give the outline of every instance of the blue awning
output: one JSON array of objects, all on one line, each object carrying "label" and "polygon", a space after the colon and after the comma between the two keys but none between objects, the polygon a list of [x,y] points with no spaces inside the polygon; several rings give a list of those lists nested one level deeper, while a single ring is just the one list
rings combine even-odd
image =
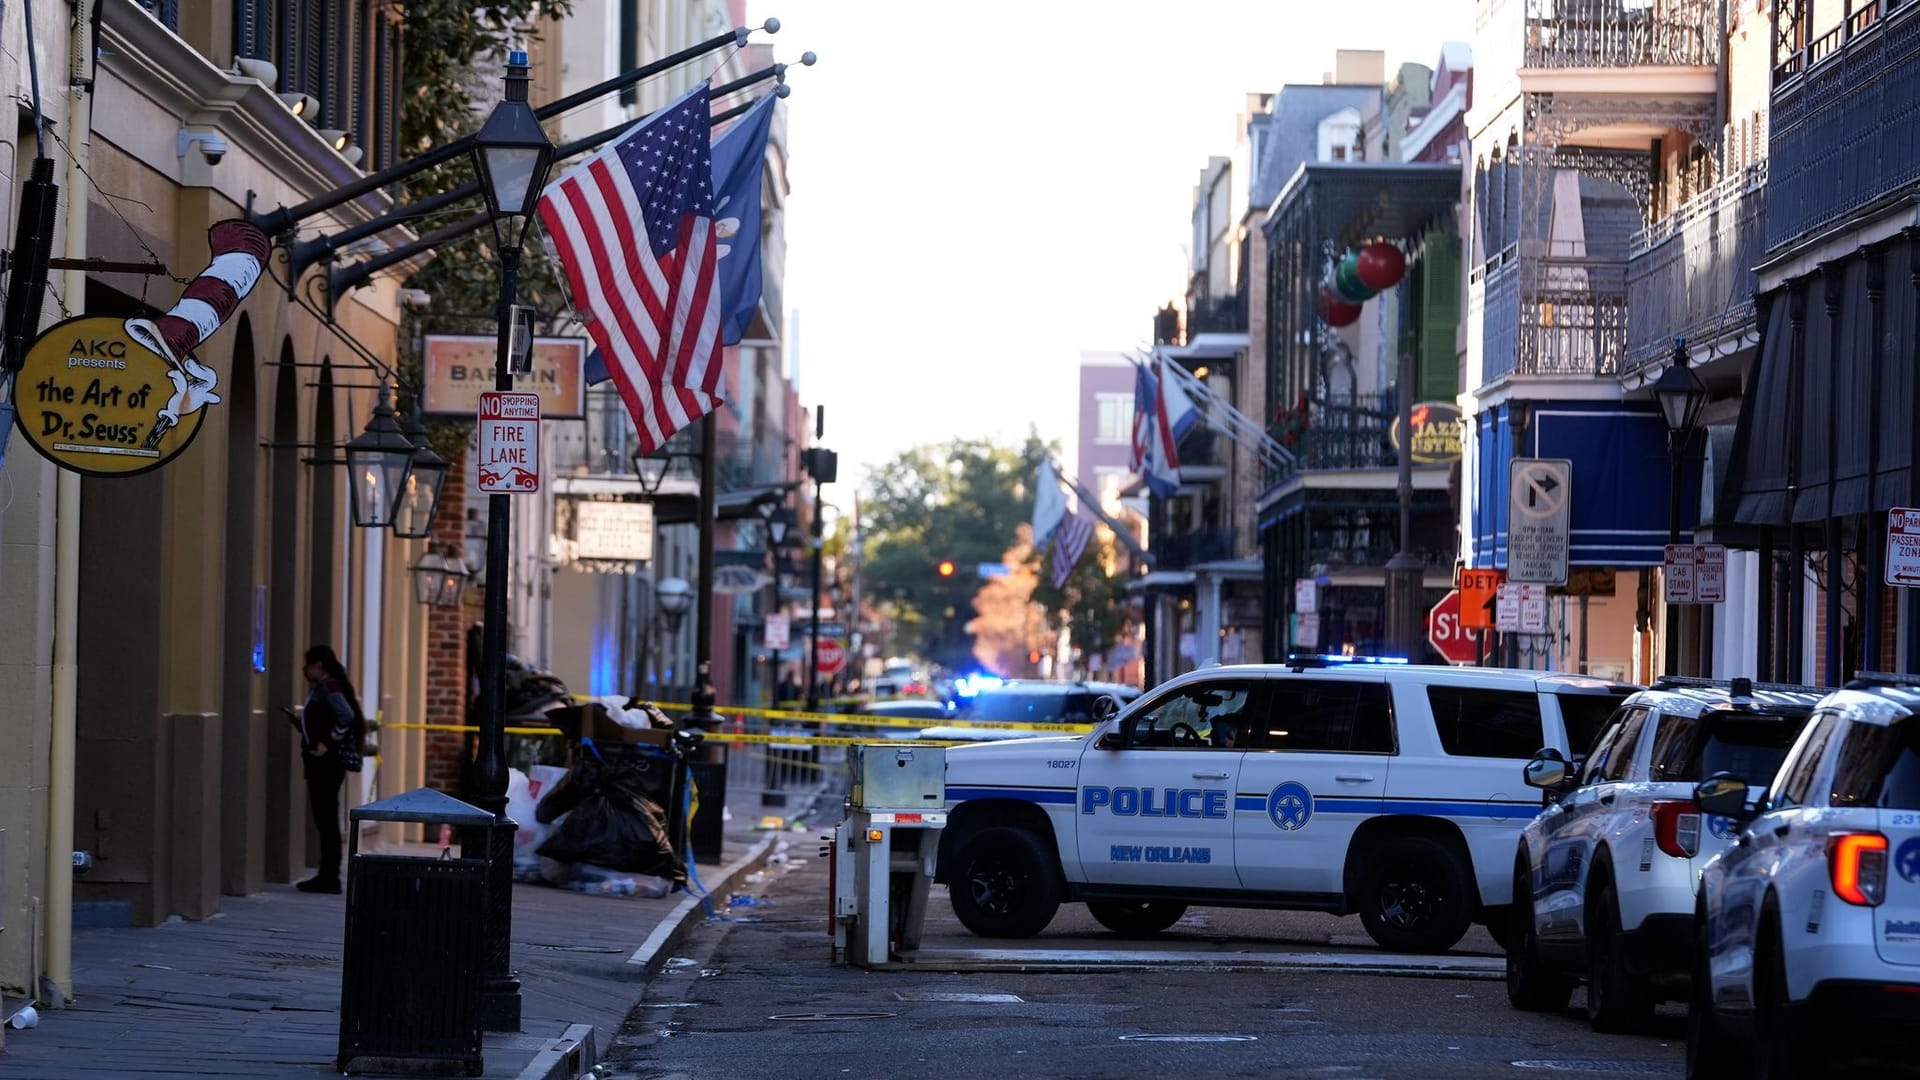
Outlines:
[{"label": "blue awning", "polygon": [[[1641,567],[1661,565],[1668,532],[1669,463],[1665,422],[1651,403],[1629,402],[1534,403],[1522,450],[1516,453],[1511,405],[1502,405],[1473,416],[1473,439],[1477,471],[1470,519],[1475,567],[1506,568],[1510,463],[1515,456],[1565,459],[1573,462],[1569,563],[1579,566]],[[1682,489],[1681,539],[1690,541],[1699,503],[1698,490]],[[1698,470],[1683,470],[1688,488],[1698,488]]]}]

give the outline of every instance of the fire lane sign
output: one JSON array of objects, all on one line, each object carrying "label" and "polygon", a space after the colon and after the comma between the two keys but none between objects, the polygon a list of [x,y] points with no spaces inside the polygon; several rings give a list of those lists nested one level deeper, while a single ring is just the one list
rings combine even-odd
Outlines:
[{"label": "fire lane sign", "polygon": [[1896,508],[1889,511],[1885,566],[1885,580],[1888,585],[1908,587],[1920,587],[1920,509],[1908,508]]},{"label": "fire lane sign", "polygon": [[541,403],[538,393],[490,391],[481,394],[476,421],[478,438],[477,489],[481,494],[524,494],[538,492],[540,485],[539,459]]}]

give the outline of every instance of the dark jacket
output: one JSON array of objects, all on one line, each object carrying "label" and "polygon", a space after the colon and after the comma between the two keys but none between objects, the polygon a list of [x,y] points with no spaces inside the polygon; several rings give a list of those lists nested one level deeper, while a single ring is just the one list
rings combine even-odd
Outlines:
[{"label": "dark jacket", "polygon": [[352,738],[359,737],[363,724],[357,707],[343,686],[336,679],[324,678],[314,685],[301,712],[299,723],[304,751],[311,755],[324,745],[327,756],[339,761],[340,748]]}]

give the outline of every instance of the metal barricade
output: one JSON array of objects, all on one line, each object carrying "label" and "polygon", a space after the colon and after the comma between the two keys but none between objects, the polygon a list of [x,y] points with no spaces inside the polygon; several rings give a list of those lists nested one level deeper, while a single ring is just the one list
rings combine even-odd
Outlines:
[{"label": "metal barricade", "polygon": [[337,1069],[344,1073],[355,1059],[458,1062],[469,1077],[482,1074],[481,992],[486,940],[486,860],[359,852],[360,821],[379,821],[474,827],[492,826],[493,815],[439,792],[424,788],[353,809],[346,889],[346,914]]}]

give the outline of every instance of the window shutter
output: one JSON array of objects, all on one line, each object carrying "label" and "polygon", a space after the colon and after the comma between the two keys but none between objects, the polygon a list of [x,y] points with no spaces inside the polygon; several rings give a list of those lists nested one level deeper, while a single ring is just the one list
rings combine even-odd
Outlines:
[{"label": "window shutter", "polygon": [[1417,384],[1423,401],[1452,401],[1458,394],[1458,363],[1455,344],[1460,314],[1460,290],[1461,242],[1456,236],[1430,235],[1424,243],[1421,264],[1419,305],[1421,313]]}]

